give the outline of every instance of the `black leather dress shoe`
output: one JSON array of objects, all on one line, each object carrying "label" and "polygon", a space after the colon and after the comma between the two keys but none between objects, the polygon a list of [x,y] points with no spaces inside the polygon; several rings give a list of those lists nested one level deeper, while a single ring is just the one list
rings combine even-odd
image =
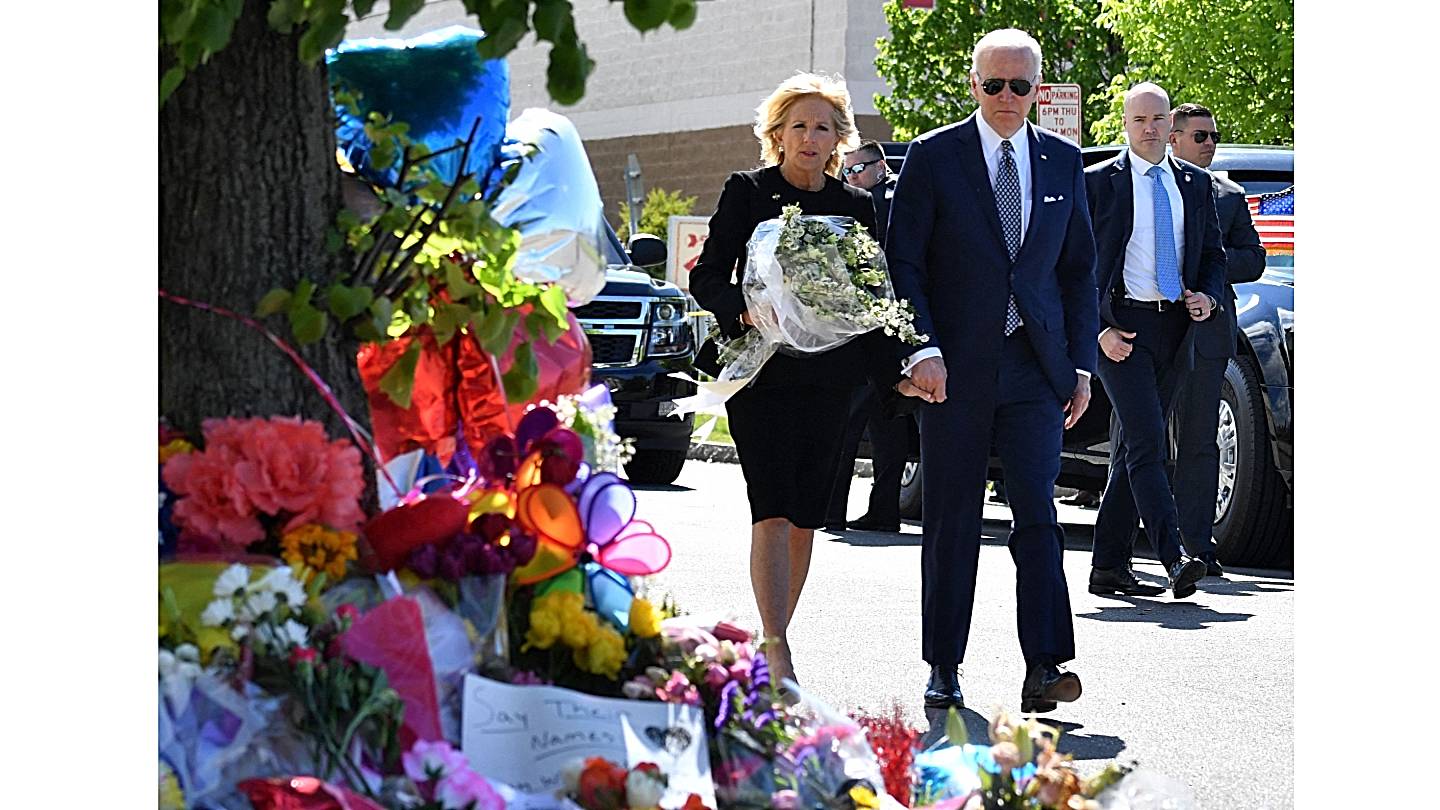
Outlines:
[{"label": "black leather dress shoe", "polygon": [[1120,594],[1131,596],[1156,596],[1165,592],[1163,587],[1145,584],[1139,581],[1133,574],[1129,566],[1109,569],[1092,568],[1089,580],[1088,592],[1098,595]]},{"label": "black leather dress shoe", "polygon": [[1214,554],[1207,554],[1200,557],[1206,564],[1206,577],[1224,577],[1224,570]]},{"label": "black leather dress shoe", "polygon": [[1205,562],[1197,558],[1191,558],[1182,556],[1167,567],[1172,591],[1175,598],[1185,598],[1195,593],[1196,589],[1196,583],[1205,576],[1207,567]]},{"label": "black leather dress shoe", "polygon": [[895,533],[900,532],[900,524],[898,519],[891,521],[880,520],[873,518],[867,513],[859,518],[848,522],[848,528],[859,530]]},{"label": "black leather dress shoe", "polygon": [[932,666],[931,674],[924,696],[924,703],[927,708],[946,708],[952,706],[958,709],[963,708],[964,701],[959,682],[958,666]]},{"label": "black leather dress shoe", "polygon": [[823,531],[837,534],[846,530],[848,525],[843,521],[832,521],[826,523],[822,528]]},{"label": "black leather dress shoe", "polygon": [[1022,713],[1043,713],[1055,710],[1058,702],[1072,702],[1078,699],[1083,691],[1081,681],[1077,673],[1063,672],[1053,665],[1032,664],[1028,667],[1022,690],[1020,709]]}]

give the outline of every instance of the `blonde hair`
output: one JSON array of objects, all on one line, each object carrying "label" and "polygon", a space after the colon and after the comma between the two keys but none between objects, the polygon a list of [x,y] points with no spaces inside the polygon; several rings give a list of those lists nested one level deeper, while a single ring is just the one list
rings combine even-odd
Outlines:
[{"label": "blonde hair", "polygon": [[834,111],[832,118],[838,140],[836,149],[825,164],[825,173],[836,177],[843,160],[844,154],[858,147],[859,141],[851,99],[842,77],[800,72],[782,82],[757,108],[753,131],[760,143],[760,157],[763,165],[770,166],[783,163],[784,156],[780,149],[779,133],[791,108],[799,101],[812,97],[819,97],[829,103]]}]

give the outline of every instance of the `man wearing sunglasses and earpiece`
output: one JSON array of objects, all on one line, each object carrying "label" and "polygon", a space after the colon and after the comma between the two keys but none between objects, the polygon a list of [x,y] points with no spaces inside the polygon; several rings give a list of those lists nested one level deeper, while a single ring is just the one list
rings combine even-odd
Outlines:
[{"label": "man wearing sunglasses and earpiece", "polygon": [[[1173,487],[1183,537],[1190,553],[1206,561],[1208,576],[1223,576],[1212,533],[1219,465],[1217,438],[1221,384],[1229,360],[1235,353],[1237,322],[1233,284],[1254,281],[1264,273],[1266,254],[1250,215],[1243,187],[1216,173],[1210,175],[1226,260],[1225,303],[1221,316],[1194,324],[1197,335],[1194,365],[1175,397],[1171,418],[1176,422],[1178,438]],[[1199,104],[1184,103],[1171,110],[1170,148],[1174,156],[1208,170],[1214,159],[1221,135],[1212,112]],[[1214,332],[1213,339],[1202,339],[1198,332]]]},{"label": "man wearing sunglasses and earpiece", "polygon": [[[841,463],[831,490],[825,529],[833,533],[850,529],[891,533],[900,533],[899,495],[909,442],[908,423],[905,418],[886,415],[871,386],[863,386],[856,390],[842,443]],[[881,145],[874,140],[863,140],[858,148],[846,154],[841,176],[850,185],[870,192],[875,212],[880,245],[885,245],[890,203],[897,177],[889,172]],[[869,428],[874,475],[866,512],[854,521],[847,521],[846,514],[855,458],[867,424]]]}]

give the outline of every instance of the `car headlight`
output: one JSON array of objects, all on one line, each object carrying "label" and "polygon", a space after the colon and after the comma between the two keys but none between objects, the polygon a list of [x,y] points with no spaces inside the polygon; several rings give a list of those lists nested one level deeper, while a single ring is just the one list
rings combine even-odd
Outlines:
[{"label": "car headlight", "polygon": [[660,300],[652,305],[648,350],[648,355],[652,357],[662,357],[683,355],[690,351],[692,345],[690,325],[686,321],[685,307],[682,302],[670,300]]}]

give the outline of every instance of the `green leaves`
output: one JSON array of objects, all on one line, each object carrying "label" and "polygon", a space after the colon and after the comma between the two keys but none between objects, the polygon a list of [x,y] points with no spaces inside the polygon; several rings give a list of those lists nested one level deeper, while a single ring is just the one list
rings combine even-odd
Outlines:
[{"label": "green leaves", "polygon": [[952,746],[962,746],[968,743],[968,734],[962,718],[954,706],[950,706],[948,710],[946,721],[946,735]]},{"label": "green leaves", "polygon": [[586,80],[594,68],[594,61],[590,60],[585,45],[565,46],[557,44],[551,50],[549,63],[547,67],[547,92],[556,102],[566,105],[574,105],[584,96]]},{"label": "green leaves", "polygon": [[698,7],[695,0],[674,0],[668,21],[672,28],[679,30],[686,30],[694,23],[697,16]]},{"label": "green leaves", "polygon": [[282,288],[276,288],[269,291],[257,305],[256,316],[260,318],[264,318],[282,311],[287,308],[291,295],[290,291]]},{"label": "green leaves", "polygon": [[623,0],[625,17],[638,31],[644,32],[658,28],[668,20],[675,0]]},{"label": "green leaves", "polygon": [[196,12],[193,23],[185,32],[184,37],[193,39],[201,48],[212,54],[221,50],[227,45],[236,19],[236,15],[230,15],[222,5],[217,3],[208,3],[200,6]]},{"label": "green leaves", "polygon": [[530,342],[523,342],[516,347],[511,368],[502,375],[502,382],[508,402],[513,404],[526,402],[533,397],[538,389],[538,365]]},{"label": "green leaves", "polygon": [[400,30],[406,22],[418,12],[424,6],[424,0],[390,0],[388,17],[384,25],[386,30],[396,31]]},{"label": "green leaves", "polygon": [[367,311],[373,299],[373,290],[366,286],[358,286],[350,287],[337,282],[331,285],[327,291],[327,301],[330,312],[341,322],[347,321]]},{"label": "green leaves", "polygon": [[169,68],[162,77],[160,84],[160,104],[163,106],[166,101],[182,81],[185,75],[185,70],[181,67],[177,65]]},{"label": "green leaves", "polygon": [[415,339],[397,361],[382,377],[379,384],[382,391],[398,406],[406,409],[410,407],[413,390],[415,372],[421,348],[421,342]]}]

